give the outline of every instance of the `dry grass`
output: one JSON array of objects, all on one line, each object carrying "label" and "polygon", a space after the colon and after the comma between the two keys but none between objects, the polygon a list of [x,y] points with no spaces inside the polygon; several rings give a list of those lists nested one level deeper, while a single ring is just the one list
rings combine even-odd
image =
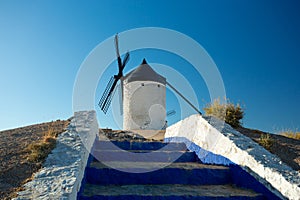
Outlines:
[{"label": "dry grass", "polygon": [[36,142],[29,145],[28,146],[25,150],[29,152],[26,159],[31,162],[44,162],[44,161],[50,152],[55,148],[56,144],[56,139],[59,133],[60,132],[56,130],[52,124],[51,123],[48,127],[48,128],[44,133],[42,140]]},{"label": "dry grass", "polygon": [[282,132],[281,131],[280,135],[290,138],[300,140],[300,132],[286,131]]}]

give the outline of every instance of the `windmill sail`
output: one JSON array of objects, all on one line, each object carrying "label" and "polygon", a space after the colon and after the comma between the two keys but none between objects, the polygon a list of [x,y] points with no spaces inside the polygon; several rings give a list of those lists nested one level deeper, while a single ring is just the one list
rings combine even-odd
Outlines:
[{"label": "windmill sail", "polygon": [[114,79],[114,77],[112,76],[109,81],[100,100],[98,104],[102,109],[102,107],[104,102],[107,97],[110,90],[111,90]]},{"label": "windmill sail", "polygon": [[100,100],[99,105],[102,111],[106,114],[107,111],[110,105],[114,92],[116,84],[117,84],[118,78],[115,77],[117,76],[112,76],[110,80]]},{"label": "windmill sail", "polygon": [[128,63],[130,56],[129,52],[127,52],[124,57],[122,64],[122,72],[124,68],[127,63]]},{"label": "windmill sail", "polygon": [[[117,84],[117,83],[123,76],[123,71],[125,67],[125,66],[128,62],[130,55],[129,57],[129,52],[126,53],[124,57],[123,62],[122,60],[119,51],[118,40],[118,36],[116,33],[115,40],[115,45],[117,58],[118,68],[118,74],[111,77],[111,78],[108,83],[100,100],[98,105],[99,105],[102,111],[106,114],[110,105],[115,92],[115,88]],[[121,87],[123,86],[121,83]]]},{"label": "windmill sail", "polygon": [[116,90],[113,89],[112,92],[108,97],[105,103],[106,104],[104,104],[102,109],[105,114],[106,114],[111,103],[111,102]]},{"label": "windmill sail", "polygon": [[121,57],[120,58],[119,49],[118,40],[118,36],[116,33],[115,40],[115,44],[116,54],[119,68],[122,64]]}]

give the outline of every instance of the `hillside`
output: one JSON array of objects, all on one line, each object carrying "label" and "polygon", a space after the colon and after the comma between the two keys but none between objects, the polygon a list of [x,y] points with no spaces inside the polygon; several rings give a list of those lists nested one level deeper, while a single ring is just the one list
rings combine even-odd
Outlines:
[{"label": "hillside", "polygon": [[[57,120],[57,121],[39,124],[0,132],[0,199],[10,199],[15,196],[15,192],[21,189],[22,184],[29,180],[32,176],[32,174],[39,170],[41,166],[42,162],[29,162],[27,158],[30,152],[26,148],[32,143],[42,140],[44,135],[48,133],[49,130],[57,132],[63,132],[70,121]],[[272,144],[269,151],[277,155],[284,162],[295,170],[300,170],[300,140],[291,139],[283,136],[271,134]],[[249,137],[258,143],[261,134],[267,134],[263,132],[242,127],[237,129],[238,131]],[[111,139],[119,139],[123,137],[123,139],[130,139],[129,136],[122,131],[118,130],[119,131],[106,132],[106,135]],[[135,133],[132,137],[138,137]],[[143,140],[143,138],[139,138],[137,139]]]},{"label": "hillside", "polygon": [[[269,134],[270,135],[271,145],[269,149],[268,150],[272,153],[276,155],[284,162],[289,166],[295,170],[300,172],[300,140],[298,140],[290,138],[280,135],[273,134]],[[264,134],[268,134],[268,133],[262,131],[250,129],[248,128],[241,127],[235,129],[239,131],[239,132],[249,137],[254,141],[259,143],[261,135]]]},{"label": "hillside", "polygon": [[31,162],[27,159],[30,153],[30,151],[26,149],[30,144],[41,141],[45,135],[50,131],[63,132],[69,122],[65,121],[58,120],[51,122],[38,124],[15,129],[3,131],[0,132],[0,199],[7,200],[5,199],[10,199],[14,196],[16,191],[20,190],[23,183],[27,182],[32,176],[32,174],[39,170],[41,166],[42,162]]}]

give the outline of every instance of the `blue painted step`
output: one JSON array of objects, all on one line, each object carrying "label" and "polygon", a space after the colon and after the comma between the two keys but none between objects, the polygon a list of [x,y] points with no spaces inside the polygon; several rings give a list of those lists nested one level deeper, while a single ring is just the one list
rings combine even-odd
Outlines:
[{"label": "blue painted step", "polygon": [[[164,168],[158,170],[145,173],[129,173],[110,168],[106,166],[99,162],[93,162],[90,167],[86,168],[86,180],[92,184],[109,185],[113,184],[120,185],[128,184],[126,185],[135,184],[182,184],[203,185],[207,184],[211,185],[222,184],[227,184],[231,182],[230,170],[228,167],[220,166],[215,166],[205,165],[198,163],[174,163]],[[133,163],[132,167],[133,166],[143,168],[147,168],[147,163]],[[139,169],[134,170],[139,172]]]},{"label": "blue painted step", "polygon": [[[78,199],[85,200],[96,199],[119,200],[119,199],[132,200],[144,199],[149,200],[160,200],[202,199],[261,199],[265,199],[264,195],[245,189],[230,185],[234,182],[230,167],[201,164],[197,156],[194,152],[188,152],[184,143],[143,142],[125,141],[95,141],[91,158],[85,170],[85,176],[83,181],[81,190],[78,194]],[[151,171],[146,173],[137,173],[137,172]],[[114,166],[113,169],[105,165]],[[154,171],[152,169],[159,169]],[[128,173],[130,171],[135,173]]]},{"label": "blue painted step", "polygon": [[80,200],[266,200],[262,195],[254,196],[255,197],[239,196],[224,197],[196,196],[187,195],[179,196],[170,195],[168,196],[152,196],[132,195],[127,195],[109,196],[97,195],[92,197],[82,196],[81,195]]},{"label": "blue painted step", "polygon": [[143,162],[195,162],[199,161],[199,160],[197,156],[194,152],[184,151],[129,151],[121,151],[99,150],[95,150],[93,151],[93,155],[97,160],[104,161],[110,161]]},{"label": "blue painted step", "polygon": [[256,200],[265,199],[262,195],[246,189],[237,188],[231,185],[207,185],[203,186],[187,185],[123,185],[125,186],[115,185],[103,186],[88,184],[86,189],[84,193],[80,198],[82,200],[100,199],[111,200],[159,200],[157,199],[166,200],[172,200],[201,199],[205,200],[218,199],[225,199]]},{"label": "blue painted step", "polygon": [[127,141],[100,141],[96,140],[93,147],[96,150],[109,150],[116,149],[117,147],[124,150],[153,150],[172,151],[183,151],[187,150],[187,149],[184,143],[173,143],[153,142],[137,142],[131,141],[133,142]]}]

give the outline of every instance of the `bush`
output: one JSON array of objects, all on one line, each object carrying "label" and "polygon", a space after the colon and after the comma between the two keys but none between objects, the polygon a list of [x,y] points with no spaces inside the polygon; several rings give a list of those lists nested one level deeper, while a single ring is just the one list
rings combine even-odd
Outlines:
[{"label": "bush", "polygon": [[265,149],[270,150],[271,146],[273,145],[273,141],[269,134],[262,134],[259,139],[258,143],[265,148]]},{"label": "bush", "polygon": [[213,101],[213,103],[208,104],[204,109],[205,112],[207,116],[212,116],[224,121],[229,124],[233,127],[240,127],[242,123],[241,121],[244,115],[244,111],[243,110],[239,104],[235,105],[232,102],[231,104],[228,100],[228,103],[222,104],[220,103],[220,99],[217,99]]}]

